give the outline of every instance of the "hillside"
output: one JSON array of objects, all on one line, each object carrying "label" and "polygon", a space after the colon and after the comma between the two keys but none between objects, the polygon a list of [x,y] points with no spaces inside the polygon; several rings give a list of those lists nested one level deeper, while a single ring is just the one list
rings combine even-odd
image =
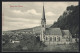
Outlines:
[{"label": "hillside", "polygon": [[71,30],[69,31],[72,33],[73,37],[77,37],[76,36],[75,34],[79,35],[79,6],[75,6],[71,5],[72,6],[68,6],[64,13],[63,12],[63,16],[62,14],[58,19],[57,22],[56,22],[50,27],[55,27],[53,28],[58,27],[59,27],[64,30],[65,29]]},{"label": "hillside", "polygon": [[[33,28],[34,33],[36,33],[40,34],[41,30],[41,26],[37,26]],[[46,24],[46,28],[48,28],[52,26],[51,24],[47,25]]]},{"label": "hillside", "polygon": [[[28,28],[15,30],[3,31],[4,34],[8,34],[17,33],[29,33],[27,34],[33,33],[40,34],[41,30],[41,26],[36,26],[32,28]],[[51,24],[47,25],[46,24],[46,28],[52,27],[51,26]]]}]

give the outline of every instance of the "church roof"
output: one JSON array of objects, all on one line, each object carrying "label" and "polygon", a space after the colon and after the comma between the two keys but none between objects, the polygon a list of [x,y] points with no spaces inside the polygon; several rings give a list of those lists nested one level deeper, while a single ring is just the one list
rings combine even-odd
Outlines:
[{"label": "church roof", "polygon": [[62,30],[62,34],[65,35],[70,35],[72,34],[68,31],[70,30]]},{"label": "church roof", "polygon": [[62,35],[61,29],[59,28],[46,28],[45,35]]}]

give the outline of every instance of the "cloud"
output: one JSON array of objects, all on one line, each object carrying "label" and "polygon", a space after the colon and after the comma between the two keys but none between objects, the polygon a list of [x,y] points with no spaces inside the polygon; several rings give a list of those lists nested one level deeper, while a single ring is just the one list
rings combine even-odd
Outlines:
[{"label": "cloud", "polygon": [[37,26],[40,24],[40,20],[34,20],[22,18],[17,18],[13,19],[15,18],[9,18],[11,17],[3,16],[5,17],[2,21],[3,24],[2,27],[3,25],[2,29],[3,31],[10,30],[14,30],[18,29],[29,28]]},{"label": "cloud", "polygon": [[[4,16],[5,18],[1,21],[3,22],[16,22],[14,23],[22,22],[32,24],[39,24],[40,20],[34,20],[22,18],[20,17],[21,18],[17,18],[13,19],[15,18],[9,18],[11,17]],[[5,24],[6,23],[4,23],[4,24]]]},{"label": "cloud", "polygon": [[[1,30],[15,30],[13,29],[17,30],[15,29],[29,28],[39,25],[40,25],[41,20],[42,16],[43,6],[43,2],[2,2],[2,13],[4,14],[3,18],[3,22],[2,20],[3,24],[2,28],[4,28]],[[51,24],[55,21],[57,21],[57,19],[58,19],[60,15],[62,15],[64,11],[65,11],[67,6],[74,5],[76,5],[80,2],[44,2],[45,14],[47,15],[45,15],[47,23],[47,24]],[[10,7],[10,5],[14,6],[18,6],[19,5],[24,7]]]},{"label": "cloud", "polygon": [[35,15],[42,15],[39,13],[34,9],[32,9],[25,11],[26,12],[22,12],[21,10],[14,10],[11,12],[18,14],[23,15],[27,14],[25,15],[32,15],[30,14]]},{"label": "cloud", "polygon": [[30,13],[36,15],[40,15],[40,13],[37,13],[37,11],[33,9],[29,10],[25,13]]},{"label": "cloud", "polygon": [[75,1],[77,2],[73,1],[75,2],[66,2],[66,4],[71,5],[75,5],[73,6],[79,5],[79,2]]},{"label": "cloud", "polygon": [[22,14],[24,13],[19,10],[14,10],[11,12],[18,14]]},{"label": "cloud", "polygon": [[46,24],[54,24],[52,23],[56,20],[46,20]]},{"label": "cloud", "polygon": [[47,11],[46,16],[53,16],[56,15],[52,12],[48,12]]}]

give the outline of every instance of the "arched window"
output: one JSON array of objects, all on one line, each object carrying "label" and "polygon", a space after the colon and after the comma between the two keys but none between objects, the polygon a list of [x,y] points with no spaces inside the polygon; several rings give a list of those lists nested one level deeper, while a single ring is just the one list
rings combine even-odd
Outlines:
[{"label": "arched window", "polygon": [[50,41],[52,41],[52,37],[50,37]]},{"label": "arched window", "polygon": [[56,37],[54,37],[54,41],[56,41]]},{"label": "arched window", "polygon": [[60,41],[60,37],[58,37],[58,41]]}]

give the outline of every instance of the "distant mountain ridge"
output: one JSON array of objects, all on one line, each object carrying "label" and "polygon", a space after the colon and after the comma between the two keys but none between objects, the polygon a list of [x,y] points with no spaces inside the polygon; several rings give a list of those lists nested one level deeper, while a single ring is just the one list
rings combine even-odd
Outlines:
[{"label": "distant mountain ridge", "polygon": [[[40,33],[41,29],[41,26],[35,26],[35,27],[22,29],[15,30],[3,31],[4,32],[16,32],[14,33],[19,32],[33,32],[34,30],[34,33]],[[46,25],[46,28],[48,28],[52,26],[52,24],[48,24],[50,25]]]}]

